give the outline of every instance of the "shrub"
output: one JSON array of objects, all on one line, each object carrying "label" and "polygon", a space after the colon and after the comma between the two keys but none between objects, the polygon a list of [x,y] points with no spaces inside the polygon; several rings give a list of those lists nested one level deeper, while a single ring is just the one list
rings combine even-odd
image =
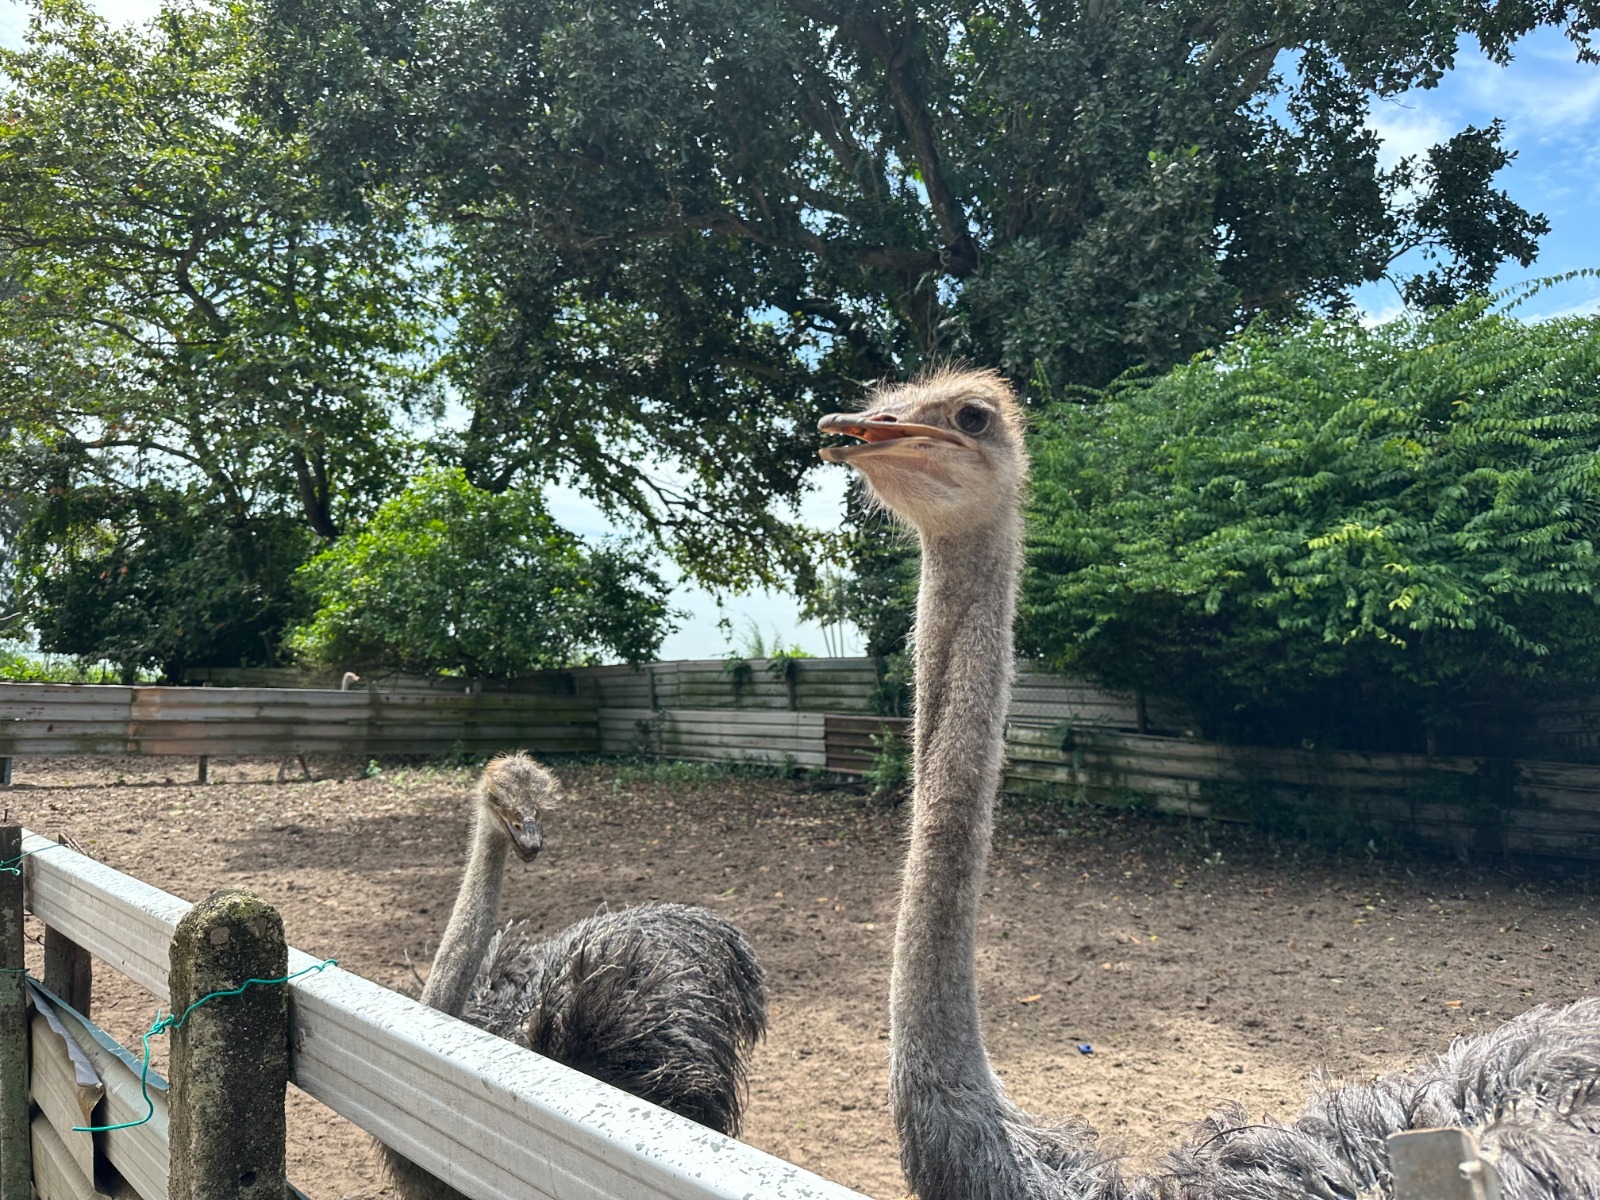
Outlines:
[{"label": "shrub", "polygon": [[383,504],[362,531],[349,535],[307,563],[298,574],[316,609],[311,620],[293,632],[290,645],[304,658],[334,665],[377,664],[404,669],[499,677],[613,656],[634,663],[652,658],[671,624],[664,580],[623,546],[587,547],[548,518],[536,492],[516,487],[495,495],[473,487],[459,469],[434,468],[417,477],[403,494]]},{"label": "shrub", "polygon": [[1036,446],[1029,575],[1024,594],[1023,646],[1057,667],[1089,671],[1111,684],[1173,694],[1189,702],[1211,735],[1251,740],[1420,748],[1453,731],[1513,728],[1527,701],[1564,685],[1591,687],[1600,663],[1600,381],[1600,319],[1521,322],[1481,301],[1368,329],[1348,318],[1248,333],[1235,344],[1155,380],[1127,382],[1059,408],[1041,424]]}]

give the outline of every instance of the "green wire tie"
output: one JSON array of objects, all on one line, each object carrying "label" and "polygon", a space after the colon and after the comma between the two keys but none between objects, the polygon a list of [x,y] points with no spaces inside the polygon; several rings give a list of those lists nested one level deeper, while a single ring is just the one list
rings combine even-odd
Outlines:
[{"label": "green wire tie", "polygon": [[142,1036],[143,1062],[141,1073],[141,1094],[147,1105],[147,1115],[137,1120],[102,1126],[73,1126],[73,1132],[107,1132],[136,1127],[149,1122],[154,1117],[154,1103],[148,1092],[148,1079],[150,1059],[150,1039],[174,1028],[181,1027],[194,1010],[214,999],[239,995],[253,985],[271,985],[284,984],[312,972],[319,972],[331,965],[337,965],[337,959],[327,959],[284,977],[271,979],[253,978],[230,990],[213,992],[196,1000],[179,1015],[158,1015],[148,1032]]},{"label": "green wire tie", "polygon": [[[148,1078],[150,1059],[150,1038],[182,1026],[194,1010],[214,999],[239,995],[251,986],[284,984],[312,972],[319,972],[331,965],[337,965],[337,959],[327,959],[284,977],[270,979],[252,978],[233,989],[211,993],[196,1000],[179,1015],[161,1015],[159,1009],[156,1020],[142,1038],[143,1058],[141,1073],[141,1094],[147,1106],[147,1114],[138,1120],[103,1126],[73,1126],[72,1132],[106,1132],[141,1126],[154,1118],[154,1105],[148,1091]],[[57,848],[64,843],[52,843],[0,861],[0,873],[21,874],[20,862],[25,858],[52,848]],[[0,973],[25,974],[25,968],[2,968]]]},{"label": "green wire tie", "polygon": [[0,873],[20,875],[22,870],[19,864],[26,858],[52,848],[61,848],[65,843],[51,843],[51,844],[23,852],[17,856],[0,861]]}]

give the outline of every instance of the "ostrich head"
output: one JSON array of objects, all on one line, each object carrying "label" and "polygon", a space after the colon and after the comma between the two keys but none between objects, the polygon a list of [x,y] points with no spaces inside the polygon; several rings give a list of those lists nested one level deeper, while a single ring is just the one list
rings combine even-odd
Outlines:
[{"label": "ostrich head", "polygon": [[823,460],[851,465],[861,472],[874,498],[926,535],[961,534],[986,527],[1015,514],[1027,471],[1022,414],[1010,386],[998,375],[989,371],[943,369],[902,385],[887,385],[872,391],[862,412],[829,414],[818,421],[821,432],[846,434],[862,439],[859,443],[822,448]]},{"label": "ostrich head", "polygon": [[557,793],[555,776],[523,752],[496,757],[484,770],[477,787],[479,820],[497,822],[509,836],[512,848],[522,861],[531,862],[542,850],[541,806],[548,807]]}]

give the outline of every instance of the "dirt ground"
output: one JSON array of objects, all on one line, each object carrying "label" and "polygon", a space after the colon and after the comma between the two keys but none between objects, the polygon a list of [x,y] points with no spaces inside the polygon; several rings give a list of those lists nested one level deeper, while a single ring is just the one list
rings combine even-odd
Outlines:
[{"label": "dirt ground", "polygon": [[[1537,870],[1341,858],[1208,823],[1049,808],[1034,800],[1005,807],[999,820],[981,931],[981,976],[991,1055],[1014,1100],[1039,1115],[1081,1113],[1137,1158],[1161,1150],[1220,1099],[1240,1100],[1253,1115],[1293,1116],[1319,1063],[1344,1078],[1395,1067],[1536,1003],[1600,992],[1600,878]],[[744,1137],[755,1145],[882,1200],[904,1195],[886,1103],[886,991],[906,809],[889,810],[848,789],[775,779],[667,777],[620,779],[615,765],[564,765],[565,804],[547,820],[545,853],[529,868],[508,864],[506,909],[552,931],[601,907],[658,898],[708,904],[743,925],[763,959],[771,985],[771,1034],[757,1056]],[[426,964],[447,916],[465,854],[471,769],[391,766],[368,778],[356,764],[314,760],[315,781],[275,785],[276,760],[212,761],[210,783],[197,785],[193,760],[19,760],[6,801],[13,818],[44,834],[68,833],[101,861],[192,901],[222,886],[250,886],[282,909],[292,945],[413,995],[418,987],[406,959]],[[315,1200],[369,1200],[386,1194],[364,1135],[304,1095],[291,1094],[290,1175]],[[96,966],[94,1016],[127,1045],[147,1029],[157,1001],[104,966]]]}]

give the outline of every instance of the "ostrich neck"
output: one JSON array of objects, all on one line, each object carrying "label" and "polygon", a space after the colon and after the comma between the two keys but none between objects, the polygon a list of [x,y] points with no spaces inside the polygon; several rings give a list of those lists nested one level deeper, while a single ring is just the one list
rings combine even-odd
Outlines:
[{"label": "ostrich neck", "polygon": [[498,822],[480,811],[476,817],[470,857],[451,914],[421,995],[423,1004],[454,1016],[460,1016],[497,924],[506,852],[511,839]]},{"label": "ostrich neck", "polygon": [[915,645],[915,780],[910,845],[904,873],[891,987],[891,1076],[897,1115],[913,1159],[925,1162],[951,1154],[938,1110],[944,1103],[960,1108],[964,1119],[997,1124],[1006,1108],[983,1048],[974,961],[978,912],[1004,750],[1004,728],[1013,672],[1013,623],[1020,556],[1020,519],[1012,512],[1005,520],[957,538],[924,537]]}]

